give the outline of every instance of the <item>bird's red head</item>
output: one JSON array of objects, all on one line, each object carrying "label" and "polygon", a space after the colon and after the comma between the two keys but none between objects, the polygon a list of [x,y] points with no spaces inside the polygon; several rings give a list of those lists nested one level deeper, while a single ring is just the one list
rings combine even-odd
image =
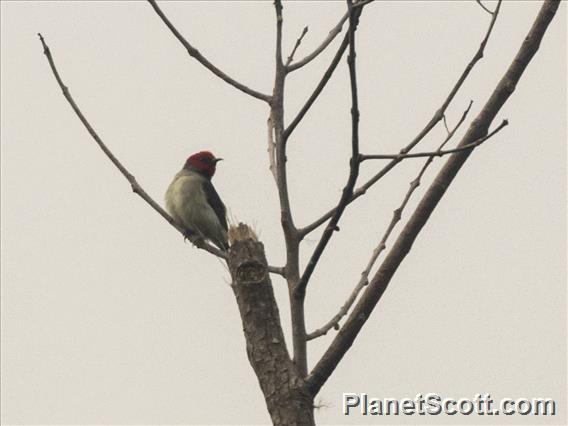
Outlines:
[{"label": "bird's red head", "polygon": [[216,168],[216,163],[222,160],[222,158],[216,158],[211,152],[207,151],[201,151],[194,154],[189,157],[186,162],[184,168],[198,171],[210,179],[214,175]]}]

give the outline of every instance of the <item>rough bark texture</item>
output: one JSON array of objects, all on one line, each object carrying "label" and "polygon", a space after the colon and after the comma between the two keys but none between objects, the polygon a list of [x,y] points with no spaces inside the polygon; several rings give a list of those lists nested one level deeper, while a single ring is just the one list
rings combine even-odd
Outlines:
[{"label": "rough bark texture", "polygon": [[278,309],[268,271],[263,244],[257,240],[253,233],[246,225],[240,224],[237,229],[230,232],[232,243],[228,259],[229,267],[233,281],[232,286],[237,302],[242,320],[248,358],[255,372],[266,401],[267,407],[274,425],[314,425],[313,408],[313,398],[305,389],[303,380],[298,376],[295,366],[288,353],[281,326]]}]

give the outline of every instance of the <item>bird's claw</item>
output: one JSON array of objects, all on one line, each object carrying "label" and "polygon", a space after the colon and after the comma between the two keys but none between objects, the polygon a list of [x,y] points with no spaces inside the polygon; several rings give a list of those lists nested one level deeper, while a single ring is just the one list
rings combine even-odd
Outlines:
[{"label": "bird's claw", "polygon": [[204,239],[196,234],[189,231],[185,233],[184,234],[184,242],[187,242],[189,239],[189,242],[198,247],[202,247],[205,241]]},{"label": "bird's claw", "polygon": [[196,237],[196,235],[190,231],[185,231],[183,235],[184,235],[184,242],[187,242],[188,240],[193,243]]}]

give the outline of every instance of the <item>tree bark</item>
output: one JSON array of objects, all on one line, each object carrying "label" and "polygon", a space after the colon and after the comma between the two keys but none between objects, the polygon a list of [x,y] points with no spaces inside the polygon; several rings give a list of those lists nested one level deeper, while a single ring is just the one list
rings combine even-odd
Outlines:
[{"label": "tree bark", "polygon": [[274,425],[307,426],[315,424],[313,413],[313,396],[307,392],[304,382],[298,375],[294,364],[289,355],[281,326],[280,317],[267,267],[263,244],[257,240],[252,230],[245,225],[241,224],[236,228],[232,228],[230,232],[231,242],[228,263],[232,278],[232,286],[240,312],[245,336],[248,359],[256,374]]}]

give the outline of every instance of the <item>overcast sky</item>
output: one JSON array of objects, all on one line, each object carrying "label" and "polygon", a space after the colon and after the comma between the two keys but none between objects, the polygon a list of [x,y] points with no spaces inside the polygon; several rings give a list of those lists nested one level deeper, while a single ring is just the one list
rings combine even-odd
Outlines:
[{"label": "overcast sky", "polygon": [[[225,267],[215,258],[186,244],[178,233],[140,199],[94,143],[64,99],[50,71],[36,33],[43,32],[68,89],[102,138],[151,196],[161,203],[168,184],[190,153],[207,148],[225,159],[213,181],[234,218],[252,224],[259,232],[271,264],[282,265],[284,253],[276,193],[266,154],[267,105],[234,90],[190,58],[146,2],[2,2],[1,68],[2,424],[261,424],[270,422],[258,383],[247,360],[240,319]],[[322,424],[453,424],[564,424],[566,420],[566,8],[564,2],[514,94],[496,118],[494,126],[506,117],[511,125],[474,152],[429,221],[356,342],[317,398],[316,420]],[[362,152],[395,153],[415,136],[439,106],[481,41],[491,17],[474,2],[377,2],[365,8],[357,35]],[[178,2],[159,3],[178,29],[214,64],[249,86],[269,94],[273,80],[274,16],[272,2]],[[347,176],[350,139],[348,68],[343,60],[327,89],[289,141],[289,177],[293,215],[301,227],[336,203]],[[349,293],[423,160],[407,160],[349,207],[307,290],[307,327],[312,331],[334,315]],[[494,398],[549,397],[557,400],[561,411],[557,417],[471,417],[445,416],[373,418],[341,415],[342,392],[365,392],[374,397],[410,397],[431,392],[456,399],[489,392]],[[540,8],[540,1],[505,2],[484,56],[448,110],[448,125],[454,125],[472,98],[470,120],[477,114],[514,56]],[[287,55],[304,25],[310,25],[298,57],[314,49],[344,13],[345,2],[285,2],[284,42]],[[319,79],[336,49],[337,41],[318,60],[290,76],[286,88],[286,119],[291,120]],[[283,323],[289,337],[287,292],[281,279],[273,279]],[[310,367],[316,362],[334,336],[334,332],[309,344]],[[437,159],[408,207],[415,206],[444,160]],[[446,133],[441,125],[423,142],[421,150],[434,149]],[[360,183],[381,168],[381,161],[363,163]],[[304,261],[314,249],[320,233],[313,233],[301,247]]]}]

